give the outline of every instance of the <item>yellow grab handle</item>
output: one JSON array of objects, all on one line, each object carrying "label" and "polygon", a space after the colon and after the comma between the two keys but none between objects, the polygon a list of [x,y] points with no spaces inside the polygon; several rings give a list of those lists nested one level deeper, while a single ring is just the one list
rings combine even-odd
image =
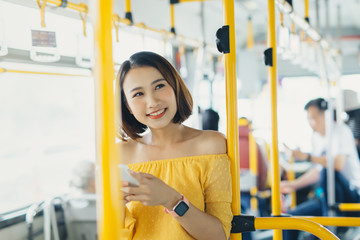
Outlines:
[{"label": "yellow grab handle", "polygon": [[267,218],[255,218],[255,229],[259,230],[260,229],[273,229],[292,230],[292,229],[296,230],[300,230],[308,232],[322,239],[327,240],[339,240],[334,234],[324,227],[317,223],[304,219],[293,217],[269,217]]}]

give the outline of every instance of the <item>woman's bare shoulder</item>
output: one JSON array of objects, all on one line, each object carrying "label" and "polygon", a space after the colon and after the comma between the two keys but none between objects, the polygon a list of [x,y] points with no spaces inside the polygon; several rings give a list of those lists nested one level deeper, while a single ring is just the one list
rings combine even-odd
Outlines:
[{"label": "woman's bare shoulder", "polygon": [[222,133],[216,131],[208,130],[202,130],[201,133],[198,138],[197,144],[199,144],[200,148],[204,155],[211,154],[223,154],[227,152],[226,138],[225,137]]},{"label": "woman's bare shoulder", "polygon": [[136,149],[138,143],[135,141],[131,139],[127,139],[126,141],[124,140],[117,142],[117,147],[119,151],[121,159],[121,162],[125,164],[129,164],[132,163],[130,160],[134,158],[135,149]]}]

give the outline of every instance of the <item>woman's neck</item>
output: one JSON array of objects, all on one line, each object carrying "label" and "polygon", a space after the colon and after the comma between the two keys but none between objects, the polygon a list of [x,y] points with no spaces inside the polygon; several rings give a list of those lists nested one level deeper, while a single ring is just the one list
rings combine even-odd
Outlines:
[{"label": "woman's neck", "polygon": [[169,146],[175,143],[181,142],[183,140],[184,136],[185,126],[181,124],[170,124],[168,127],[160,129],[150,129],[149,133],[143,137],[143,143],[149,145],[163,147]]}]

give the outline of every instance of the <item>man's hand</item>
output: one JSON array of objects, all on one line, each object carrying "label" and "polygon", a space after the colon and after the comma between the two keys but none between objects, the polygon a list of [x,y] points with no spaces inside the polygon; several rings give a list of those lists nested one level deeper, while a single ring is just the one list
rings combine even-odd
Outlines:
[{"label": "man's hand", "polygon": [[291,193],[295,191],[295,189],[291,182],[287,181],[281,181],[280,185],[280,189],[281,193],[286,194],[287,194]]},{"label": "man's hand", "polygon": [[292,157],[298,160],[302,161],[306,161],[308,157],[308,154],[306,153],[301,152],[299,148],[293,149],[295,150],[290,149],[287,145],[283,144],[285,148],[285,152],[288,157],[290,158]]}]

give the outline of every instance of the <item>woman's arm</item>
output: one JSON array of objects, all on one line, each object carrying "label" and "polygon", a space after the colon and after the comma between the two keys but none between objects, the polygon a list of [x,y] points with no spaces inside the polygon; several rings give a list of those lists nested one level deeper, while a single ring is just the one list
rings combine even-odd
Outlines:
[{"label": "woman's arm", "polygon": [[213,239],[217,239],[221,240],[222,239],[226,240],[226,236],[222,224],[219,219],[213,216],[208,214],[201,211],[195,207],[191,203],[189,204],[190,208],[183,217],[174,217],[182,226],[188,233],[196,239]]},{"label": "woman's arm", "polygon": [[[146,206],[152,206],[161,205],[170,210],[182,199],[182,195],[159,179],[150,174],[138,172],[130,172],[141,184],[137,187],[127,187],[123,191],[127,192],[125,199],[127,201],[139,201]],[[201,211],[190,203],[189,204],[189,210],[181,217],[175,217],[175,218],[189,234],[196,239],[217,240],[222,239],[226,240],[226,236],[221,221],[215,217]],[[124,182],[125,186],[126,186],[126,182]]]}]

